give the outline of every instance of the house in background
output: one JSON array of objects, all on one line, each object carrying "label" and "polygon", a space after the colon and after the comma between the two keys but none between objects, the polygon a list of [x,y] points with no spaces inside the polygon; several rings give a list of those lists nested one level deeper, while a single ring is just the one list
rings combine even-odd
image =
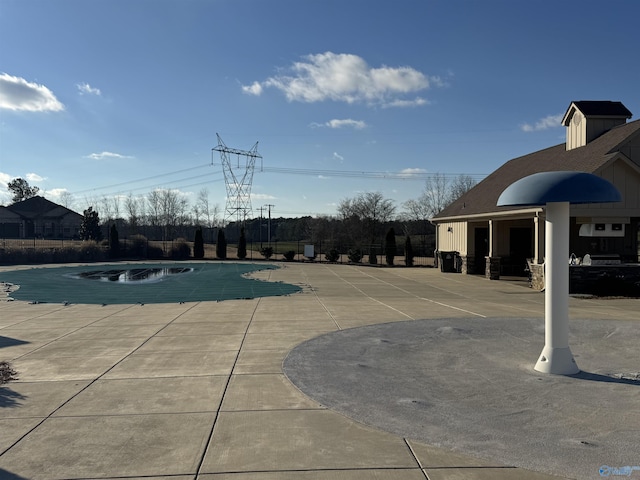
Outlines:
[{"label": "house in background", "polygon": [[566,142],[507,162],[446,208],[431,220],[436,226],[436,248],[439,252],[456,251],[460,255],[462,273],[482,274],[491,279],[497,279],[502,275],[524,275],[527,259],[535,266],[544,263],[545,219],[545,207],[496,207],[498,197],[512,183],[531,174],[548,171],[580,171],[595,174],[613,183],[621,193],[623,200],[619,203],[572,205],[570,211],[570,251],[580,258],[586,255],[606,255],[624,262],[638,262],[640,254],[639,234],[640,216],[640,121],[626,122],[633,115],[621,102],[603,101],[576,101],[571,103],[561,123],[566,127]]},{"label": "house in background", "polygon": [[0,238],[38,238],[69,239],[78,237],[83,216],[63,206],[57,204],[39,196],[36,196],[6,207],[0,206]]}]

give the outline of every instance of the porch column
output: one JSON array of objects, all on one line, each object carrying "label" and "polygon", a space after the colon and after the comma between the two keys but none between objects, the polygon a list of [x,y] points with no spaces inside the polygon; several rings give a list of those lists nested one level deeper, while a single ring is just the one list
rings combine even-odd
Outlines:
[{"label": "porch column", "polygon": [[544,219],[540,218],[540,213],[537,213],[534,219],[534,255],[533,262],[536,264],[540,264],[544,263],[544,259],[545,253],[544,254],[545,231],[545,223]]},{"label": "porch column", "polygon": [[486,262],[485,275],[486,278],[492,280],[498,280],[500,277],[500,258],[497,254],[498,237],[497,230],[497,221],[493,220],[489,220],[489,242],[489,252],[487,257],[485,257]]}]

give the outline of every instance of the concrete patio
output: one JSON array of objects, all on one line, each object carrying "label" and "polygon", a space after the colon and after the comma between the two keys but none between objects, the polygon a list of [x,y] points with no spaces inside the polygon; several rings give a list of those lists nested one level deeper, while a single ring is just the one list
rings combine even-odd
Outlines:
[{"label": "concrete patio", "polygon": [[[208,480],[327,479],[538,480],[562,478],[496,461],[489,441],[481,457],[401,435],[393,434],[342,415],[300,392],[283,373],[283,360],[300,343],[326,333],[383,323],[448,318],[543,318],[545,296],[528,288],[525,281],[491,281],[478,277],[443,273],[431,268],[389,268],[285,262],[280,269],[257,272],[253,277],[302,286],[302,292],[290,296],[221,301],[137,305],[31,304],[19,301],[0,301],[0,360],[10,361],[20,378],[0,387],[0,479],[137,479]],[[638,315],[639,299],[570,299],[571,318],[633,322],[640,327]],[[593,478],[599,478],[598,466],[607,463],[592,450]]]}]

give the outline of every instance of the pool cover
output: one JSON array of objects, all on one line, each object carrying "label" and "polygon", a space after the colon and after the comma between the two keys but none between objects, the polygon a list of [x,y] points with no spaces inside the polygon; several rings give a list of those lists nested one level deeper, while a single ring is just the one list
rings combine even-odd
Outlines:
[{"label": "pool cover", "polygon": [[35,267],[30,269],[0,272],[0,281],[20,286],[9,295],[16,300],[45,303],[116,304],[172,303],[204,301],[216,301],[287,295],[301,291],[299,286],[278,282],[271,282],[247,278],[246,274],[258,271],[279,268],[271,264],[229,263],[217,262],[213,263],[175,263],[90,265],[71,267]]}]

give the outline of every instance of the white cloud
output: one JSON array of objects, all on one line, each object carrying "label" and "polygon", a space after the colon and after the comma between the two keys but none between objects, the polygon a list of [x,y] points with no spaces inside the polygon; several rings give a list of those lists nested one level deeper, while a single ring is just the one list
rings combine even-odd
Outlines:
[{"label": "white cloud", "polygon": [[25,176],[26,180],[30,182],[41,182],[45,180],[45,178],[35,173],[27,173]]},{"label": "white cloud", "polygon": [[64,206],[67,208],[73,209],[75,202],[74,195],[65,188],[55,188],[46,191],[46,197],[54,202]]},{"label": "white cloud", "polygon": [[532,132],[537,131],[546,130],[550,128],[560,127],[562,122],[563,114],[558,114],[554,115],[549,115],[543,118],[538,121],[533,125],[525,123],[520,126],[521,130],[525,132]]},{"label": "white cloud", "polygon": [[417,97],[411,100],[407,100],[399,99],[388,102],[382,105],[382,106],[386,108],[393,107],[401,107],[401,108],[422,106],[430,104],[429,101],[421,97]]},{"label": "white cloud", "polygon": [[278,198],[274,196],[267,194],[251,193],[251,199],[254,200],[274,200]]},{"label": "white cloud", "polygon": [[16,111],[29,111],[33,112],[56,111],[60,111],[64,110],[64,106],[55,96],[52,91],[43,85],[27,81],[23,78],[3,73],[0,76],[0,109],[6,109]]},{"label": "white cloud", "polygon": [[101,90],[97,88],[92,87],[90,84],[86,83],[82,83],[75,85],[78,89],[80,95],[90,94],[91,95],[101,96]]},{"label": "white cloud", "polygon": [[56,188],[52,189],[46,191],[47,195],[55,198],[59,198],[64,195],[69,191],[65,188]]},{"label": "white cloud", "polygon": [[244,93],[252,95],[258,96],[262,94],[263,89],[262,85],[258,82],[257,81],[252,84],[247,86],[242,86],[242,89]]},{"label": "white cloud", "polygon": [[13,178],[12,176],[3,172],[0,172],[0,185],[2,185],[6,186]]},{"label": "white cloud", "polygon": [[84,157],[95,160],[116,159],[130,159],[135,158],[131,156],[127,156],[116,153],[104,151],[100,153],[92,153]]},{"label": "white cloud", "polygon": [[[288,73],[271,77],[262,82],[254,82],[250,86],[242,86],[243,92],[255,95],[261,95],[266,87],[275,88],[283,92],[289,101],[297,101],[309,103],[330,100],[351,103],[386,104],[391,106],[395,102],[402,99],[402,95],[446,85],[439,77],[430,77],[410,67],[389,67],[371,68],[362,57],[351,54],[336,54],[331,51],[320,54],[313,54],[303,57],[303,61],[293,63]],[[414,100],[409,102],[411,106],[416,106]],[[408,106],[400,103],[396,106]]]},{"label": "white cloud", "polygon": [[405,168],[400,171],[398,175],[402,177],[410,177],[416,175],[424,174],[427,173],[427,170],[420,168]]},{"label": "white cloud", "polygon": [[349,119],[333,119],[324,124],[330,128],[337,129],[345,127],[350,127],[356,129],[363,129],[367,126],[364,121]]}]

